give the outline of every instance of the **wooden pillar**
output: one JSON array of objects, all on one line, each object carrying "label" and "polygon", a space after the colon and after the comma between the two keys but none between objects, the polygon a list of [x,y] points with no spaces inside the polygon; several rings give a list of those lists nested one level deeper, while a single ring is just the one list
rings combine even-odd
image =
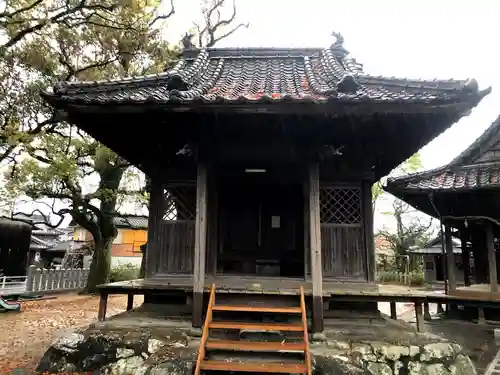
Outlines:
[{"label": "wooden pillar", "polygon": [[310,271],[310,246],[311,242],[310,235],[310,215],[309,202],[310,198],[309,185],[309,178],[304,183],[304,244],[304,280],[307,281],[309,277]]},{"label": "wooden pillar", "polygon": [[437,303],[437,313],[440,314],[444,313],[444,310],[441,303]]},{"label": "wooden pillar", "polygon": [[207,208],[208,212],[207,235],[207,272],[215,277],[217,270],[218,235],[219,227],[218,229],[219,201],[218,184],[214,179],[210,179],[208,184],[209,188]]},{"label": "wooden pillar", "polygon": [[424,302],[423,307],[424,312],[423,313],[424,320],[429,321],[432,319],[430,313],[429,304],[428,302]]},{"label": "wooden pillar", "polygon": [[98,312],[98,321],[102,322],[103,321],[105,320],[107,307],[108,296],[108,292],[104,290],[100,290],[100,298]]},{"label": "wooden pillar", "polygon": [[194,259],[193,282],[192,325],[199,329],[202,325],[204,284],[205,282],[205,267],[207,236],[207,167],[203,164],[198,164],[196,198],[196,211],[195,234]]},{"label": "wooden pillar", "polygon": [[392,301],[390,303],[390,315],[391,319],[397,320],[397,315],[396,302]]},{"label": "wooden pillar", "polygon": [[448,285],[449,291],[452,291],[456,289],[455,262],[453,250],[453,246],[451,232],[451,228],[449,225],[445,225],[445,237],[446,257]]},{"label": "wooden pillar", "polygon": [[132,292],[129,292],[127,298],[127,305],[126,310],[128,311],[132,310],[133,307],[134,295]]},{"label": "wooden pillar", "polygon": [[374,239],[373,218],[372,188],[372,183],[368,181],[364,181],[362,185],[362,194],[363,224],[365,248],[366,270],[366,278],[369,283],[375,282],[376,276],[376,270],[375,247]]},{"label": "wooden pillar", "polygon": [[471,285],[470,278],[471,280],[470,263],[470,252],[468,247],[467,246],[467,242],[465,233],[463,233],[463,228],[460,232],[461,247],[462,259],[462,263],[464,280],[464,284],[465,286],[469,286]]},{"label": "wooden pillar", "polygon": [[485,276],[487,265],[485,260],[487,251],[486,250],[486,246],[485,235],[482,229],[485,229],[481,226],[476,226],[474,230],[471,233],[471,238],[472,250],[474,262],[474,283],[478,284],[486,282],[487,277]]},{"label": "wooden pillar", "polygon": [[158,235],[160,231],[160,226],[163,215],[164,205],[164,191],[162,183],[156,178],[152,178],[150,187],[149,210],[148,222],[147,245],[145,254],[142,255],[146,257],[145,278],[151,278],[156,274],[160,256],[161,249],[159,245]]},{"label": "wooden pillar", "polygon": [[424,320],[423,313],[422,304],[420,301],[416,301],[418,302],[415,302],[415,312],[416,318],[417,332],[423,332],[424,330]]},{"label": "wooden pillar", "polygon": [[479,307],[477,308],[478,316],[478,324],[486,324],[485,316],[484,312],[484,308],[483,307]]},{"label": "wooden pillar", "polygon": [[323,332],[323,299],[322,276],[321,234],[320,221],[320,200],[319,175],[319,166],[317,163],[310,166],[309,173],[309,203],[310,243],[310,261],[312,280],[313,304],[312,328],[314,332]]},{"label": "wooden pillar", "polygon": [[496,259],[496,253],[494,245],[493,224],[489,222],[485,223],[486,237],[486,244],[488,256],[489,279],[490,283],[490,292],[497,292],[498,290],[497,268]]}]

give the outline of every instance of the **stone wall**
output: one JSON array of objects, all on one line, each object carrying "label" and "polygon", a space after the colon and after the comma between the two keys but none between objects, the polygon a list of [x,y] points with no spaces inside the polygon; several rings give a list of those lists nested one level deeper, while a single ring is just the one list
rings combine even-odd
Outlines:
[{"label": "stone wall", "polygon": [[[133,374],[142,375],[192,375],[200,337],[188,329],[172,328],[159,330],[139,329],[115,330],[92,329],[68,333],[54,342],[42,359],[37,370],[41,372],[59,373],[92,371],[99,370],[102,374],[117,375]],[[414,335],[412,339],[397,343],[355,340],[340,340],[326,334],[323,342],[312,342],[311,347],[315,375],[345,375],[349,374],[386,375],[475,375],[476,371],[471,361],[457,344],[446,342],[436,336]]]}]

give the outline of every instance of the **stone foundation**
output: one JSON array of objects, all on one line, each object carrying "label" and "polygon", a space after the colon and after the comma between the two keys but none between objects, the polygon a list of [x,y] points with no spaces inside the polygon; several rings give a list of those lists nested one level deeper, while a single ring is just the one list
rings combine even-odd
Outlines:
[{"label": "stone foundation", "polygon": [[[68,333],[54,342],[40,362],[37,371],[56,373],[99,371],[103,374],[116,375],[160,375],[164,374],[181,375],[192,375],[200,337],[192,337],[189,329],[179,328],[158,329],[138,328],[130,330],[116,329],[93,329]],[[458,344],[446,342],[435,336],[413,334],[407,342],[394,343],[377,341],[343,340],[335,339],[336,332],[326,331],[323,340],[311,343],[311,350],[315,375],[345,375],[349,374],[388,375],[475,375],[476,371],[470,359],[464,353]]]}]

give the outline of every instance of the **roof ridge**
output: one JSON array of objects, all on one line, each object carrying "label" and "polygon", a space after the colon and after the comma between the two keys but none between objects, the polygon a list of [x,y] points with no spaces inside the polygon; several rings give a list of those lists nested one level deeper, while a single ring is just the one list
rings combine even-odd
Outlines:
[{"label": "roof ridge", "polygon": [[483,145],[489,142],[492,138],[494,136],[500,131],[500,114],[482,134],[477,138],[463,151],[457,156],[449,163],[450,165],[455,164],[463,163],[465,158],[466,159],[471,156],[472,153]]}]

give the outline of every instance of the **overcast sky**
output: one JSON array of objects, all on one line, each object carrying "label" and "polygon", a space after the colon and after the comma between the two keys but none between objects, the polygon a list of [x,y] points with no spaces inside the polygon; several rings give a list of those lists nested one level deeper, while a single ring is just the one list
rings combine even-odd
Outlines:
[{"label": "overcast sky", "polygon": [[[500,49],[498,41],[500,37],[500,1],[488,0],[464,1],[441,0],[437,1],[425,0],[306,0],[236,0],[239,21],[251,23],[249,29],[242,29],[223,41],[217,46],[266,47],[328,47],[334,40],[330,32],[340,32],[345,38],[344,45],[359,62],[364,64],[365,72],[378,75],[419,78],[476,78],[481,88],[493,86],[493,91],[472,113],[444,133],[421,151],[424,167],[431,168],[447,163],[470,144],[500,113]],[[184,31],[198,8],[201,0],[176,0],[177,13],[170,29],[173,35]]]},{"label": "overcast sky", "polygon": [[[482,133],[500,113],[500,56],[498,42],[500,35],[500,1],[487,0],[465,1],[441,0],[437,1],[425,0],[341,0],[236,0],[239,21],[251,23],[249,28],[240,30],[217,46],[266,47],[328,47],[334,40],[330,32],[340,32],[345,38],[345,46],[369,74],[415,78],[465,79],[474,78],[478,81],[480,88],[493,87],[493,91],[472,112],[470,116],[464,118],[420,151],[424,169],[434,168],[448,163]],[[199,5],[199,0],[177,0],[177,12],[175,20],[169,28],[173,35],[183,31]],[[387,217],[376,213],[375,228],[391,224]],[[389,210],[390,198],[378,205],[379,212]]]},{"label": "overcast sky", "polygon": [[[365,72],[378,75],[418,78],[454,78],[458,79],[475,78],[482,89],[493,85],[493,90],[468,117],[464,118],[420,151],[425,169],[432,168],[445,164],[467,147],[500,114],[500,57],[498,43],[500,35],[500,23],[497,18],[500,13],[500,1],[488,0],[464,1],[398,0],[306,0],[237,0],[238,21],[251,23],[249,28],[240,30],[222,42],[217,46],[262,47],[327,47],[333,42],[332,31],[341,32],[345,39],[345,46],[358,61],[364,65]],[[194,17],[199,12],[200,0],[176,0],[176,14],[169,24],[168,35],[174,44],[189,27]],[[380,214],[376,220],[377,226],[381,225]]]}]

